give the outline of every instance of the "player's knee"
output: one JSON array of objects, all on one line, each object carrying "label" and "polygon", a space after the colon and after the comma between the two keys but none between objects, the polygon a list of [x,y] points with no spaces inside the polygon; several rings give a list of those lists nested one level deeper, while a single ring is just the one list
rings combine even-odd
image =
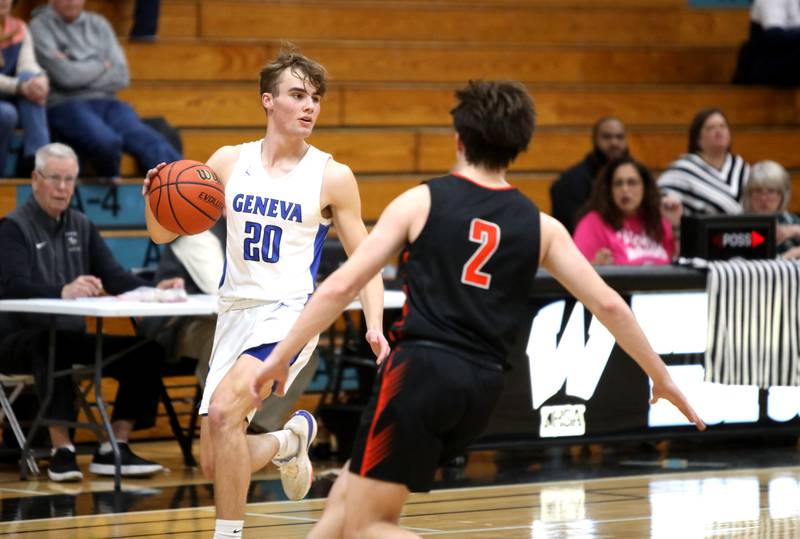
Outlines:
[{"label": "player's knee", "polygon": [[208,412],[208,422],[212,435],[223,432],[227,432],[234,428],[241,428],[242,418],[235,418],[235,408],[223,400],[211,401]]}]

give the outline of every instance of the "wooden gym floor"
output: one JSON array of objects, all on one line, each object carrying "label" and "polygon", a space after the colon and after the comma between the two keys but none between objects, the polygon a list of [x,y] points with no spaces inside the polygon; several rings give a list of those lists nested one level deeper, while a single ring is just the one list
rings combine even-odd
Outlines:
[{"label": "wooden gym floor", "polygon": [[[466,467],[440,471],[435,491],[427,495],[412,495],[405,509],[401,524],[426,537],[490,538],[713,537],[800,537],[800,453],[794,439],[762,441],[673,442],[669,446],[644,444],[609,445],[602,447],[552,447],[502,452],[477,452],[470,455]],[[168,466],[170,472],[147,479],[124,480],[122,492],[114,493],[111,481],[88,474],[82,483],[53,485],[44,478],[21,483],[12,464],[0,467],[0,537],[68,537],[72,538],[145,537],[210,538],[214,520],[212,488],[197,470],[183,468],[176,443],[165,441],[136,444],[137,451]],[[320,514],[337,467],[334,462],[316,462],[317,480],[307,501],[286,502],[273,467],[258,473],[251,486],[246,521],[246,538],[304,538]],[[91,456],[81,454],[78,462],[85,471]]]}]

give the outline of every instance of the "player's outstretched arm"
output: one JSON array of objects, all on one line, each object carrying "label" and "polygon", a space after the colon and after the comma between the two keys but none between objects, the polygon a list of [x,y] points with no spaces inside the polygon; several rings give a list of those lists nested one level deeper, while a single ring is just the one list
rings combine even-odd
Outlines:
[{"label": "player's outstretched arm", "polygon": [[430,200],[427,187],[419,186],[401,195],[388,206],[371,232],[344,264],[319,286],[288,334],[274,349],[272,353],[260,366],[251,385],[251,395],[256,406],[260,405],[261,388],[274,381],[278,382],[275,393],[283,395],[283,386],[291,358],[314,336],[332,324],[347,304],[383,267],[409,240],[413,240],[420,231],[420,218],[423,224],[427,216]]},{"label": "player's outstretched arm", "polygon": [[639,365],[653,381],[653,403],[660,398],[665,398],[674,404],[700,430],[706,429],[704,424],[672,379],[664,363],[651,347],[629,307],[619,295],[605,283],[573,243],[565,228],[549,215],[541,214],[542,243],[540,263],[576,298],[584,304],[614,336],[617,342]]},{"label": "player's outstretched arm", "polygon": [[[361,204],[357,183],[351,170],[346,166],[331,160],[326,170],[325,185],[326,201],[331,209],[335,229],[345,251],[350,256],[367,236],[367,231],[361,216]],[[384,286],[380,272],[368,281],[359,294],[367,326],[366,338],[374,353],[379,364],[387,357],[390,350],[389,345],[383,333]]]}]

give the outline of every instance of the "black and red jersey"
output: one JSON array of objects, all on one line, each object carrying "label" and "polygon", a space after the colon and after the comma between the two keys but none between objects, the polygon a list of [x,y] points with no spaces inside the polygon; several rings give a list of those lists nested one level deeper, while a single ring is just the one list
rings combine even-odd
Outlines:
[{"label": "black and red jersey", "polygon": [[430,212],[425,225],[417,239],[405,248],[402,254],[402,276],[407,297],[402,319],[393,326],[393,335],[400,341],[412,339],[438,342],[463,351],[478,361],[505,366],[505,359],[523,324],[528,319],[529,299],[538,265],[540,246],[540,214],[535,204],[515,188],[487,188],[459,175],[450,175],[426,181],[431,197]]}]

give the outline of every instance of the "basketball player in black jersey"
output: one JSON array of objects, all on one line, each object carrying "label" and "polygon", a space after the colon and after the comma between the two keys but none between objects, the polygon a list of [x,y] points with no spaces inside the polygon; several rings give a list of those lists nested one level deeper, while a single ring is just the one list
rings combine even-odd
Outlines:
[{"label": "basketball player in black jersey", "polygon": [[519,334],[538,265],[547,269],[611,331],[617,341],[653,380],[653,399],[666,398],[702,431],[703,423],[672,380],[659,356],[652,350],[626,303],[602,280],[576,248],[562,225],[548,215],[541,214],[535,205],[505,180],[506,168],[528,145],[534,130],[534,106],[523,85],[510,82],[473,82],[456,93],[459,102],[453,110],[457,161],[452,173],[407,191],[388,206],[371,233],[349,260],[320,286],[291,331],[259,369],[251,388],[256,403],[262,387],[275,381],[280,395],[290,359],[310,337],[329,326],[367,281],[404,247],[406,303],[402,320],[394,327],[397,338],[393,352],[381,365],[377,389],[363,417],[349,464],[334,485],[321,518],[309,536],[314,538],[357,537],[418,537],[397,525],[403,504],[411,491],[429,491],[437,466],[463,451],[482,431],[502,391],[506,358],[515,335]]}]

